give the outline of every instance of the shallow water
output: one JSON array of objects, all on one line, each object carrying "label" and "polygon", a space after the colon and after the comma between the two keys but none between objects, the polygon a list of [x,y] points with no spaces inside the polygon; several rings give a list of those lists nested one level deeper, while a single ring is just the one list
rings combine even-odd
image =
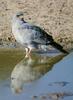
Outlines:
[{"label": "shallow water", "polygon": [[29,58],[25,58],[25,54],[23,51],[19,50],[0,50],[0,100],[35,100],[73,100],[73,53],[71,53],[68,55],[67,56],[60,53],[56,51],[48,52],[44,52],[32,53],[32,56]]}]

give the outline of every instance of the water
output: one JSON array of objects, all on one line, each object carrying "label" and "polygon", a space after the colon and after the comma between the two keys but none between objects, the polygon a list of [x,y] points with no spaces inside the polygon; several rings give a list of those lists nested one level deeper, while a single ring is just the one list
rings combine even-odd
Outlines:
[{"label": "water", "polygon": [[18,50],[12,49],[14,50],[0,50],[0,100],[35,100],[73,100],[73,53],[71,53],[68,55],[67,56],[56,51],[48,52],[47,53],[45,52],[32,53],[32,56],[29,58],[25,58],[25,52],[24,54],[23,50]]}]

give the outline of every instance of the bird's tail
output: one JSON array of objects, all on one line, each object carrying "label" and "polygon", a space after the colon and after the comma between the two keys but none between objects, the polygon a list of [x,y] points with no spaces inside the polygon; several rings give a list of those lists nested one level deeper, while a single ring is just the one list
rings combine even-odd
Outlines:
[{"label": "bird's tail", "polygon": [[51,45],[55,48],[64,53],[68,54],[68,52],[66,50],[65,51],[61,45],[53,41],[49,44]]}]

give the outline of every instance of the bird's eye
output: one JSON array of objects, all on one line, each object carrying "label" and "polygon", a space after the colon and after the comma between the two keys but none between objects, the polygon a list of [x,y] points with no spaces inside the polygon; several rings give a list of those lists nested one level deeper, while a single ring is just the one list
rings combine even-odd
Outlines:
[{"label": "bird's eye", "polygon": [[16,15],[18,17],[21,15]]},{"label": "bird's eye", "polygon": [[15,16],[19,17],[24,15],[23,14],[18,14]]}]

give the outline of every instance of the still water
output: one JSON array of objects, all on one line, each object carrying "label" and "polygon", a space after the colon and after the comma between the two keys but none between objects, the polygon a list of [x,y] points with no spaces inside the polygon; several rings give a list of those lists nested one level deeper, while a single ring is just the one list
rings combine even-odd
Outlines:
[{"label": "still water", "polygon": [[65,55],[60,53],[56,51],[48,52],[40,52],[32,53],[31,57],[29,58],[25,58],[25,53],[21,50],[17,50],[13,49],[15,50],[0,50],[0,100],[73,100],[73,52],[68,55]]}]

